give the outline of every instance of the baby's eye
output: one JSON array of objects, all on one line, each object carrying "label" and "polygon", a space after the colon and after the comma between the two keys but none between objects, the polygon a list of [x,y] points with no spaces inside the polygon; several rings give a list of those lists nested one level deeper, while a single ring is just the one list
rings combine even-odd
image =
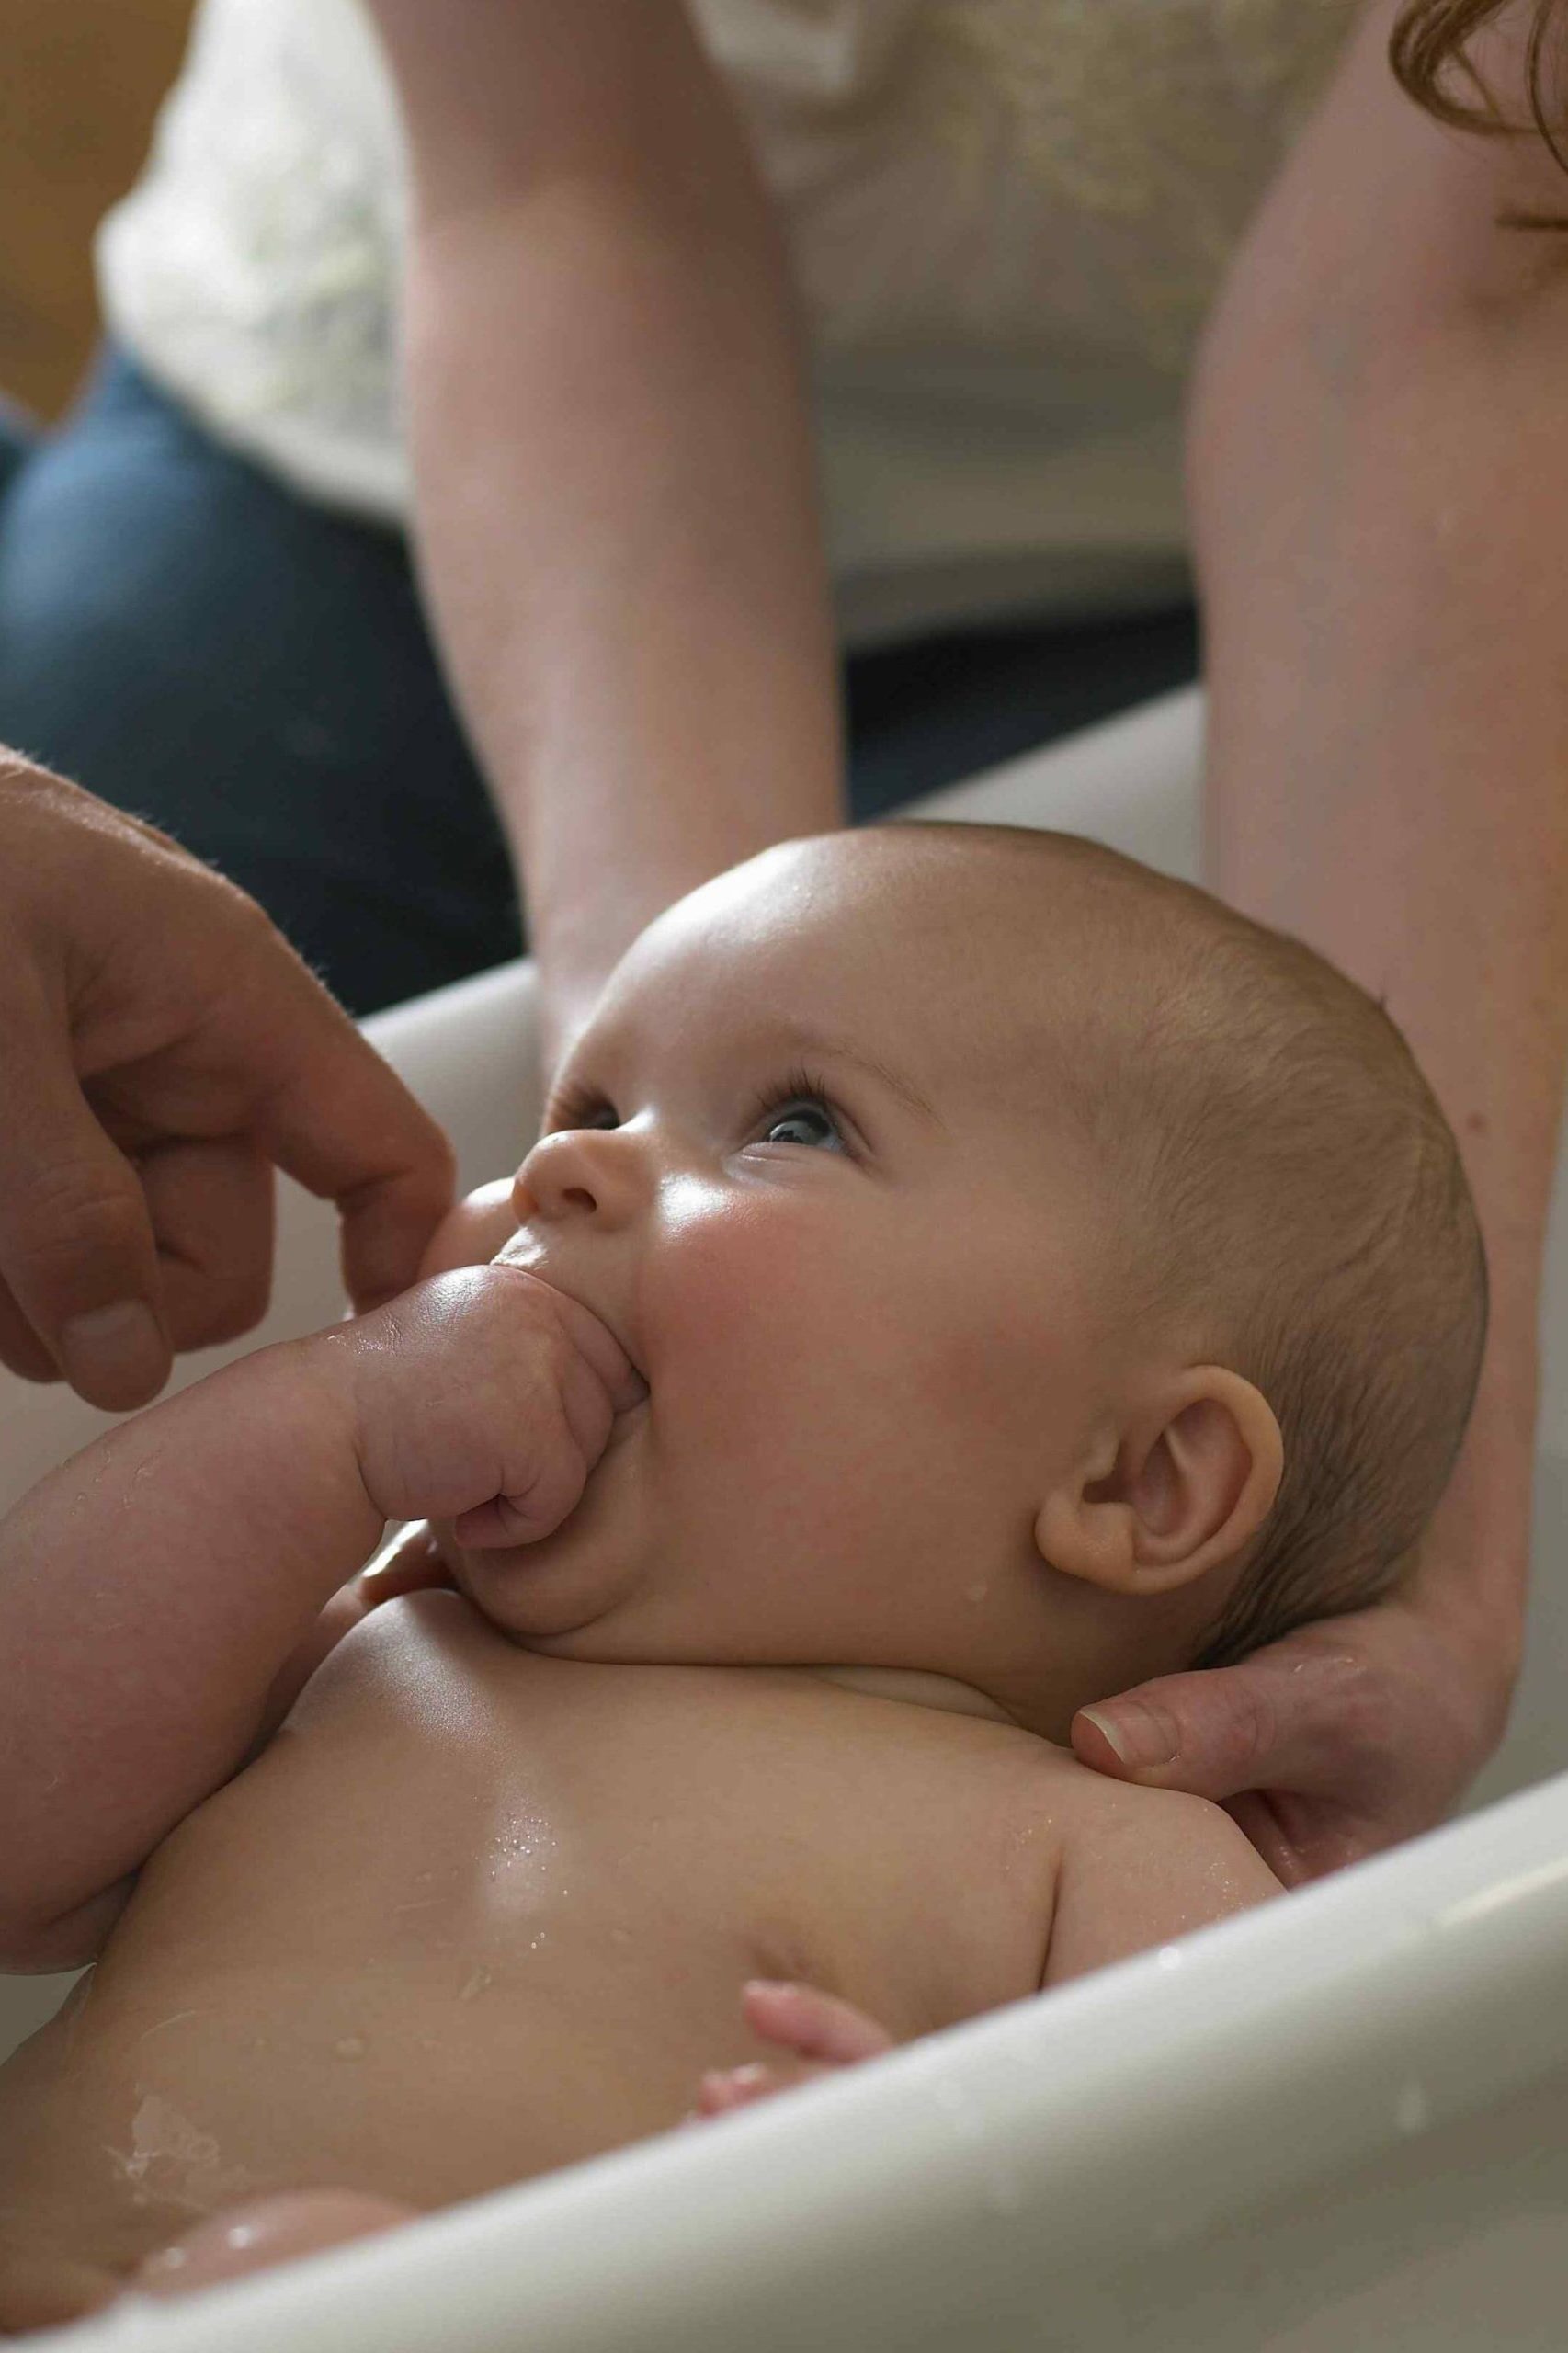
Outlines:
[{"label": "baby's eye", "polygon": [[612,1130],[620,1124],[619,1114],[610,1103],[585,1089],[564,1086],[548,1107],[542,1131],[546,1134],[562,1131],[590,1129]]},{"label": "baby's eye", "polygon": [[844,1154],[847,1150],[832,1114],[822,1103],[811,1098],[793,1099],[762,1113],[764,1131],[758,1140],[764,1142],[824,1147]]}]

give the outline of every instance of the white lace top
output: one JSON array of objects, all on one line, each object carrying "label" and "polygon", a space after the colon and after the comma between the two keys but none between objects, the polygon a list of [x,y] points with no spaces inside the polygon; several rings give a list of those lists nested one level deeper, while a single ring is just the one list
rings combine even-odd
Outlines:
[{"label": "white lace top", "polygon": [[[1160,601],[1184,582],[1178,415],[1186,361],[1227,256],[1348,31],[1355,0],[688,0],[705,42],[737,90],[782,218],[812,340],[831,557],[846,635],[858,642],[1017,608],[1086,613]],[[145,367],[222,437],[312,498],[387,520],[403,516],[408,483],[397,417],[395,298],[405,183],[395,102],[369,24],[353,0],[204,0],[182,78],[164,110],[147,172],[100,232],[100,283],[108,319]]]}]

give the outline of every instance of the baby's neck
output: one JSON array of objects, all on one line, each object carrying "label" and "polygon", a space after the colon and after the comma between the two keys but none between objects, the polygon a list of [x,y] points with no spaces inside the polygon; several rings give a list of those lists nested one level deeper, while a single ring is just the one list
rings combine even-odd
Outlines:
[{"label": "baby's neck", "polygon": [[810,1670],[819,1677],[868,1694],[949,1711],[982,1717],[1011,1726],[1017,1722],[996,1701],[978,1689],[957,1679],[932,1672],[876,1667],[828,1666]]}]

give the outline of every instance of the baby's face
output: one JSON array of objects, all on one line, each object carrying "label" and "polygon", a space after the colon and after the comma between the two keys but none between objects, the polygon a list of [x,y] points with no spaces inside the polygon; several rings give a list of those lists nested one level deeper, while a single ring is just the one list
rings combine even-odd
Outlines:
[{"label": "baby's face", "polygon": [[1108,1240],[1096,1178],[1065,1119],[1058,1125],[1019,1069],[1018,958],[981,880],[918,835],[884,832],[786,846],[703,888],[653,924],[624,959],[570,1061],[512,1195],[517,1231],[501,1253],[585,1303],[610,1328],[650,1386],[647,1401],[621,1419],[576,1511],[551,1538],[532,1547],[459,1556],[460,1579],[488,1615],[538,1649],[599,1660],[903,1666],[946,1673],[994,1688],[1048,1631],[1033,1516],[1048,1486],[1096,1423],[1118,1378],[1100,1280]]}]

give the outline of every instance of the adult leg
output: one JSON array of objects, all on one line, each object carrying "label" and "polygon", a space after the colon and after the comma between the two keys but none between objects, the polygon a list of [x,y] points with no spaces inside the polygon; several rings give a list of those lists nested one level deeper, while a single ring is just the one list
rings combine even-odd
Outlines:
[{"label": "adult leg", "polygon": [[295,499],[246,460],[221,448],[122,358],[109,357],[74,417],[20,464],[0,510],[0,738],[168,831],[250,891],[358,1015],[504,960],[520,944],[512,878],[499,827],[443,688],[401,538]]}]

